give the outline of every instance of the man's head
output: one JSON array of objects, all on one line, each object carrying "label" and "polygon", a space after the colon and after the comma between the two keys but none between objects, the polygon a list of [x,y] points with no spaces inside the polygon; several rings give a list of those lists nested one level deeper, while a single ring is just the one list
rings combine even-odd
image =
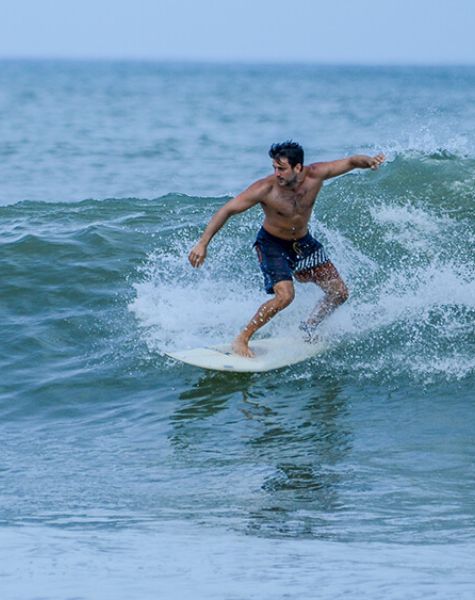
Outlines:
[{"label": "man's head", "polygon": [[274,170],[278,183],[283,186],[290,186],[296,181],[303,168],[304,156],[304,152],[302,147],[297,143],[290,140],[281,143],[277,143],[272,145],[269,151],[269,156],[272,157]]}]

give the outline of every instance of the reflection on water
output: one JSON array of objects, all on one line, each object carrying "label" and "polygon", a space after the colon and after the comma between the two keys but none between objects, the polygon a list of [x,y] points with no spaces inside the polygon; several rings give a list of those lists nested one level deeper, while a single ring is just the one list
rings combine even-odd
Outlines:
[{"label": "reflection on water", "polygon": [[[210,373],[202,376],[180,395],[181,404],[172,416],[170,439],[177,459],[200,471],[203,483],[214,476],[231,481],[229,488],[224,481],[213,489],[222,489],[210,506],[208,494],[195,495],[195,509],[219,514],[225,504],[229,513],[240,514],[236,527],[249,533],[261,535],[326,537],[326,525],[345,507],[339,493],[341,486],[347,486],[351,475],[342,464],[350,451],[352,435],[345,417],[347,411],[345,394],[340,386],[331,380],[295,381],[290,385],[287,379],[279,386],[279,376]],[[239,471],[240,480],[234,479]]]},{"label": "reflection on water", "polygon": [[[345,403],[341,388],[331,382],[319,382],[320,384],[308,401],[291,414],[291,419],[277,412],[262,414],[261,418],[265,427],[260,435],[255,437],[251,443],[256,447],[263,458],[270,457],[275,460],[273,472],[267,476],[262,486],[265,495],[261,496],[261,505],[250,512],[247,529],[254,534],[325,537],[325,522],[334,518],[334,514],[344,508],[338,492],[340,486],[345,485],[348,475],[340,466],[351,449],[351,434],[342,418],[345,413]],[[298,396],[292,402],[298,402]]]},{"label": "reflection on water", "polygon": [[241,393],[245,398],[251,384],[252,374],[239,374],[216,372],[210,372],[199,378],[197,382],[190,388],[180,394],[178,399],[188,401],[179,407],[172,418],[172,422],[186,421],[190,419],[201,419],[212,416],[224,408],[227,402],[232,395],[236,393]]},{"label": "reflection on water", "polygon": [[239,398],[244,397],[248,394],[248,389],[251,384],[252,375],[215,372],[207,372],[179,395],[180,404],[171,417],[172,430],[169,437],[171,445],[176,449],[194,448],[203,450],[203,444],[208,443],[212,436],[218,445],[222,443],[214,438],[220,436],[220,430],[214,432],[210,421],[219,419],[220,413],[224,413],[223,418],[226,424],[226,414],[229,410],[231,401],[235,396]]}]

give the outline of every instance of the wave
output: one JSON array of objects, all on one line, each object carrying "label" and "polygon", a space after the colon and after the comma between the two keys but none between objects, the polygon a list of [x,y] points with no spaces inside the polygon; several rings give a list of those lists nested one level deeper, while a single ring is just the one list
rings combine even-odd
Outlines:
[{"label": "wave", "polygon": [[[319,367],[332,372],[340,370],[361,376],[396,376],[464,378],[473,372],[473,338],[475,306],[475,275],[472,258],[474,249],[473,218],[473,160],[443,156],[419,158],[398,155],[377,174],[361,173],[335,180],[323,192],[311,226],[324,243],[352,291],[350,301],[321,326],[321,335],[333,342],[334,351],[320,360]],[[212,244],[208,265],[199,275],[188,267],[186,253],[199,232],[195,229],[165,256],[161,251],[151,254],[143,271],[143,279],[135,284],[136,296],[129,308],[144,327],[151,351],[162,351],[171,345],[183,347],[228,340],[250,317],[259,303],[265,300],[258,271],[250,249],[259,219],[257,215],[248,215],[227,224],[226,228]],[[294,304],[269,325],[265,334],[281,331],[291,332],[317,299],[319,291],[298,284],[298,296]],[[206,221],[214,207],[207,205]]]},{"label": "wave", "polygon": [[[251,246],[262,216],[257,208],[230,220],[211,244],[207,264],[197,272],[188,265],[187,254],[210,217],[227,197],[195,197],[182,194],[170,194],[156,199],[119,198],[68,203],[23,202],[1,208],[3,262],[1,268],[6,303],[3,316],[7,323],[27,328],[28,322],[48,333],[48,327],[58,326],[63,315],[82,323],[81,342],[94,353],[111,352],[125,362],[130,349],[141,354],[143,343],[150,358],[172,348],[214,343],[230,339],[245,324],[259,303],[267,299]],[[351,290],[351,299],[321,326],[321,335],[330,342],[331,350],[311,364],[325,374],[375,378],[462,379],[474,372],[475,285],[473,215],[475,160],[445,153],[419,156],[407,152],[393,156],[380,171],[352,173],[331,182],[321,193],[311,224],[312,231],[321,239]],[[265,335],[296,331],[296,325],[322,295],[315,287],[297,284],[296,301],[261,332]],[[112,337],[117,335],[127,349],[121,354]],[[74,357],[74,344],[67,338],[69,357]],[[295,373],[305,374],[306,367],[295,367]],[[177,368],[161,359],[164,369]],[[56,350],[61,352],[61,335]]]}]

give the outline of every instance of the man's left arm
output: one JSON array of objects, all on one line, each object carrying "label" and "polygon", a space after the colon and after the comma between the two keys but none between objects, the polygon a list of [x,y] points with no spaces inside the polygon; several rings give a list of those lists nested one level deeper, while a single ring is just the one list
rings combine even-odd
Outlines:
[{"label": "man's left arm", "polygon": [[311,165],[311,170],[314,174],[322,179],[329,179],[346,173],[357,168],[364,169],[371,168],[369,169],[375,170],[384,162],[385,158],[384,154],[381,153],[374,156],[360,155],[356,155],[343,159],[327,162],[315,163]]}]

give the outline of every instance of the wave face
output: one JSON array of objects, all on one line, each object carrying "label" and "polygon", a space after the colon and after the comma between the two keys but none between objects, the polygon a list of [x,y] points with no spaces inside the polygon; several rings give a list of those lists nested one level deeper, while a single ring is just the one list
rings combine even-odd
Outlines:
[{"label": "wave face", "polygon": [[[8,325],[4,346],[5,366],[15,369],[35,357],[46,361],[49,377],[53,368],[79,368],[89,355],[107,354],[107,342],[117,351],[117,327],[126,346],[137,343],[137,355],[227,341],[249,318],[265,298],[260,273],[251,247],[262,216],[257,208],[231,220],[211,244],[207,266],[197,271],[191,269],[186,256],[210,216],[226,199],[169,195],[154,200],[120,199],[63,204],[26,202],[2,208],[4,323]],[[327,374],[428,382],[435,378],[461,379],[473,375],[474,292],[473,177],[475,160],[447,155],[397,155],[377,173],[350,174],[324,187],[310,228],[322,240],[351,290],[351,299],[321,327],[321,336],[331,341],[330,354],[315,360]],[[314,286],[297,284],[297,300],[265,329],[264,334],[291,333],[322,295]]]},{"label": "wave face", "polygon": [[[328,185],[322,194],[311,226],[314,234],[322,240],[351,289],[351,300],[321,327],[321,335],[335,343],[332,353],[321,358],[319,367],[332,374],[350,373],[357,377],[385,377],[396,382],[401,377],[427,382],[438,376],[459,379],[473,374],[473,326],[475,290],[473,260],[473,159],[442,155],[397,155],[380,172],[349,175]],[[171,244],[153,250],[144,269],[144,280],[135,283],[136,297],[129,306],[145,330],[150,350],[161,351],[170,346],[175,348],[220,342],[230,338],[252,315],[256,305],[265,299],[259,272],[251,248],[261,217],[258,209],[230,223],[211,245],[208,266],[199,272],[191,272],[186,259],[191,243],[198,236],[199,227],[178,225],[176,217],[170,216],[173,228],[165,233]],[[292,329],[322,295],[314,286],[297,285],[297,301],[266,328],[270,334]],[[203,225],[221,201],[186,198],[183,203],[196,213],[196,217]]]}]

